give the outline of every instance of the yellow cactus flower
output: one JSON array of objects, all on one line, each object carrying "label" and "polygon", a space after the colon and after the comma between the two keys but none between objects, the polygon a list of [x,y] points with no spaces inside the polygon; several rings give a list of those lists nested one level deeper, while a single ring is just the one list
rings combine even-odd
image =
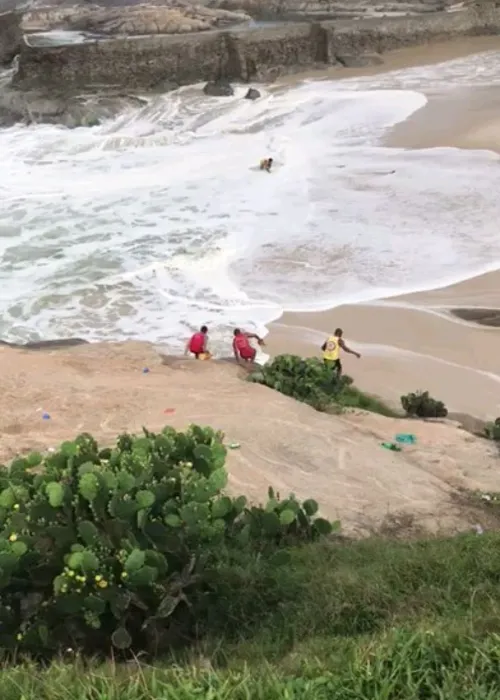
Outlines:
[{"label": "yellow cactus flower", "polygon": [[121,574],[121,578],[124,579],[128,578],[128,573],[125,571],[124,570]]},{"label": "yellow cactus flower", "polygon": [[68,572],[68,576],[72,578],[75,577],[75,572],[71,570]]},{"label": "yellow cactus flower", "polygon": [[23,635],[20,633],[19,632],[16,636],[16,640],[19,641],[21,641],[23,639]]},{"label": "yellow cactus flower", "polygon": [[15,505],[14,503],[13,509],[17,511],[19,510],[20,506],[20,505],[16,503]]},{"label": "yellow cactus flower", "polygon": [[103,579],[98,582],[98,586],[103,589],[108,587],[108,582],[105,580]]},{"label": "yellow cactus flower", "polygon": [[9,540],[10,542],[14,542],[17,541],[17,534],[14,533],[9,536]]},{"label": "yellow cactus flower", "polygon": [[95,581],[98,583],[103,579],[102,575],[96,575],[95,577]]}]

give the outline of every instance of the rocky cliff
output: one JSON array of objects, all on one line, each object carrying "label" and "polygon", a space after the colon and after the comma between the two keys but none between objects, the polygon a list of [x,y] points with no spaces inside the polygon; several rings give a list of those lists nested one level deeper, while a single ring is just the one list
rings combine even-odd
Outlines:
[{"label": "rocky cliff", "polygon": [[22,31],[20,27],[22,16],[19,12],[5,12],[0,15],[0,66],[10,62],[18,52],[22,42]]},{"label": "rocky cliff", "polygon": [[239,31],[207,32],[170,36],[126,37],[60,46],[31,46],[26,40],[22,46],[15,84],[23,88],[62,88],[79,90],[103,86],[133,89],[160,88],[166,84],[180,85],[221,78],[238,81],[265,80],[294,70],[333,65],[352,65],[358,61],[367,62],[377,60],[377,55],[392,49],[448,38],[470,35],[495,34],[500,31],[500,9],[491,4],[480,8],[473,7],[452,12],[436,12],[412,16],[282,24]]}]

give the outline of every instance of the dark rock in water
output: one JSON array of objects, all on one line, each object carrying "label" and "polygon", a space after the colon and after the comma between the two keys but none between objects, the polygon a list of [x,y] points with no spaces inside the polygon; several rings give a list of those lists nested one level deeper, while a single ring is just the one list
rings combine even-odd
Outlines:
[{"label": "dark rock in water", "polygon": [[374,65],[379,65],[383,63],[383,59],[377,54],[361,54],[357,55],[353,54],[336,54],[337,61],[345,67],[364,67]]},{"label": "dark rock in water", "polygon": [[22,41],[22,32],[21,27],[22,13],[13,11],[0,14],[0,65],[5,65],[11,62],[15,56],[19,53]]},{"label": "dark rock in water", "polygon": [[234,90],[228,81],[224,80],[218,80],[209,82],[204,86],[203,91],[205,95],[217,97],[226,97],[234,95]]},{"label": "dark rock in water", "polygon": [[261,94],[257,89],[253,88],[249,88],[245,96],[245,99],[251,100],[255,100],[261,97]]},{"label": "dark rock in water", "polygon": [[168,78],[163,79],[165,80],[160,80],[154,85],[154,89],[155,93],[165,93],[173,91],[179,89],[180,85],[176,82]]},{"label": "dark rock in water", "polygon": [[88,344],[88,341],[80,338],[70,338],[66,339],[58,339],[43,341],[36,341],[24,343],[12,343],[0,340],[0,346],[5,346],[17,349],[33,350],[54,349],[70,347],[76,346],[84,344]]}]

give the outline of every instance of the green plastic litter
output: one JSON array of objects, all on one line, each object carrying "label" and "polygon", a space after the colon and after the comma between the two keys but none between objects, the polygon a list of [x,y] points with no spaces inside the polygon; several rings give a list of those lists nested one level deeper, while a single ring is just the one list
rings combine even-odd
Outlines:
[{"label": "green plastic litter", "polygon": [[414,444],[416,441],[416,436],[412,434],[400,433],[395,436],[395,440],[399,443],[410,444]]},{"label": "green plastic litter", "polygon": [[380,444],[385,448],[392,451],[401,451],[402,448],[400,446],[393,442],[384,442]]},{"label": "green plastic litter", "polygon": [[229,449],[238,449],[242,446],[239,443],[235,442],[228,444]]}]

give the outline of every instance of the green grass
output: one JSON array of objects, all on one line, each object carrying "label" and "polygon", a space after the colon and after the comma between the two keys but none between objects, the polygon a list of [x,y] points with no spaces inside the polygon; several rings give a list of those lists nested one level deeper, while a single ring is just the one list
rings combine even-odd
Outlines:
[{"label": "green grass", "polygon": [[239,669],[202,669],[194,664],[169,668],[133,663],[127,666],[114,664],[84,666],[78,662],[71,665],[59,663],[44,671],[29,666],[3,671],[0,680],[1,700],[134,700],[193,700],[200,697],[209,700],[405,700],[434,698],[438,700],[498,700],[500,691],[498,666],[500,637],[493,636],[480,642],[471,638],[401,631],[356,649],[348,662],[335,668],[337,658],[333,656],[330,670],[327,662],[305,663],[294,673],[267,664]]},{"label": "green grass", "polygon": [[408,542],[372,538],[361,542],[337,541],[308,545],[293,552],[291,565],[259,587],[256,570],[241,571],[241,602],[234,598],[216,632],[173,660],[137,660],[127,663],[88,663],[69,657],[43,669],[20,661],[17,666],[7,665],[0,674],[0,699],[9,700],[190,700],[197,698],[216,700],[494,700],[500,699],[500,533]]},{"label": "green grass", "polygon": [[404,414],[393,409],[383,401],[377,397],[366,393],[354,386],[350,385],[342,390],[336,399],[337,404],[340,409],[357,409],[364,410],[390,417],[400,417]]}]

